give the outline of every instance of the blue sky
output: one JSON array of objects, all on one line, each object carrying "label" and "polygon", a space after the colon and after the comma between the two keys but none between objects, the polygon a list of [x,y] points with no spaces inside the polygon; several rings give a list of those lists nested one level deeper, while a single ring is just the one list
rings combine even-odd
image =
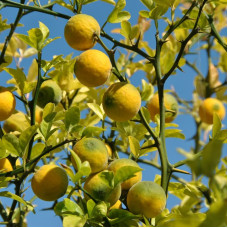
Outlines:
[{"label": "blue sky", "polygon": [[[74,50],[67,45],[64,39],[64,27],[67,21],[64,19],[55,17],[50,15],[46,15],[38,12],[34,12],[22,18],[21,22],[25,27],[18,27],[16,31],[18,33],[26,33],[29,29],[37,27],[39,21],[43,22],[50,30],[50,38],[61,37],[46,47],[43,52],[43,58],[50,60],[53,55],[57,55],[64,54],[64,56],[73,53],[76,57],[80,52]],[[169,160],[173,163],[185,158],[179,154],[176,149],[180,147],[188,151],[194,145],[193,141],[189,140],[193,135],[195,131],[194,121],[190,115],[179,115],[174,122],[180,125],[179,126],[185,135],[187,140],[175,139],[171,138],[167,139],[167,149]],[[165,89],[170,89],[174,87],[178,95],[184,99],[191,100],[194,87],[193,81],[196,73],[187,66],[183,67],[184,72],[177,71],[177,74],[169,78],[165,86]],[[33,202],[37,205],[36,209],[36,214],[30,213],[28,217],[28,226],[62,226],[62,222],[57,215],[56,217],[53,211],[41,211],[41,209],[50,207],[52,203],[37,199]],[[100,25],[102,25],[113,8],[113,6],[104,2],[99,1],[82,7],[82,12],[91,15],[96,18]],[[125,9],[131,13],[131,17],[130,21],[132,25],[136,24],[138,19],[138,11],[147,9],[139,0],[127,0],[127,4]],[[207,66],[206,55],[204,51],[201,51],[196,55],[188,57],[191,62],[195,61],[201,72],[205,75],[207,71]],[[147,165],[140,165],[144,169],[143,174],[143,180],[153,180],[155,175],[160,173],[159,171]],[[8,17],[8,22],[13,23],[18,9],[6,8],[0,11],[4,19]],[[155,29],[153,22],[151,28],[146,34],[145,38],[151,45],[153,48],[155,44],[155,37],[154,39]],[[141,80],[146,78],[143,72],[139,70],[131,79],[132,83],[137,86],[141,81]],[[167,207],[170,208],[179,203],[179,201],[175,197],[170,196],[167,202]],[[0,85],[4,86],[6,82],[10,77],[7,73],[2,72],[0,76]],[[24,59],[21,65],[27,74],[29,65],[31,64],[32,58]],[[108,34],[114,28],[119,28],[121,24],[107,24],[105,30]],[[27,182],[26,200],[29,200],[33,195],[31,189],[30,182]],[[70,16],[74,15],[69,11],[55,5],[54,10],[64,13]],[[159,21],[159,28],[161,33],[167,25],[163,22]],[[8,30],[0,35],[0,42],[3,42],[6,34],[8,34]],[[17,105],[17,110],[23,110],[22,104],[18,100]],[[113,34],[114,37],[119,40],[123,38],[121,35]],[[111,48],[111,43],[103,39],[107,46]],[[97,44],[94,48],[101,50],[103,49]],[[224,73],[221,77],[221,81],[224,81],[225,76]],[[180,175],[178,176],[188,179],[191,177]],[[226,119],[223,122],[226,128]],[[6,204],[10,201],[2,201]],[[224,146],[224,155],[226,152]],[[193,48],[197,49],[197,45]],[[212,58],[216,58],[215,54]],[[187,167],[183,167],[183,169],[187,169]]]}]

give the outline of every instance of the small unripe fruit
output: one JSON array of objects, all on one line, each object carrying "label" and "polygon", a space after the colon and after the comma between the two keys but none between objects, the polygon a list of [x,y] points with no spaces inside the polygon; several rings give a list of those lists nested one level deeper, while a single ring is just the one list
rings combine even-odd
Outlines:
[{"label": "small unripe fruit", "polygon": [[37,101],[37,105],[43,108],[49,103],[54,103],[55,105],[59,103],[61,101],[62,97],[62,93],[61,89],[55,81],[51,80],[46,80],[48,81],[43,82],[39,91],[39,93]]},{"label": "small unripe fruit", "polygon": [[132,187],[129,191],[127,197],[127,204],[130,211],[135,214],[140,214],[145,216],[148,218],[153,218],[157,216],[162,212],[165,207],[166,203],[166,195],[162,187],[159,185],[151,181],[144,181],[137,183],[132,186]]}]

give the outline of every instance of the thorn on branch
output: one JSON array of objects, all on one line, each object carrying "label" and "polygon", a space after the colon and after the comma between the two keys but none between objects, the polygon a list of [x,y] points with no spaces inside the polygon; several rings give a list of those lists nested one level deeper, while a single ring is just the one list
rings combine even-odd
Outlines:
[{"label": "thorn on branch", "polygon": [[172,172],[177,172],[185,174],[191,175],[191,173],[187,171],[175,168],[172,168]]}]

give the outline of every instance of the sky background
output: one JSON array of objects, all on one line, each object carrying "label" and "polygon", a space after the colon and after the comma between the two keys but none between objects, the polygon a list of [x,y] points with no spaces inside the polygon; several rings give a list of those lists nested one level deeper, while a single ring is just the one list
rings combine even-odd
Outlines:
[{"label": "sky background", "polygon": [[[50,38],[61,37],[47,46],[43,52],[43,58],[50,61],[54,55],[64,54],[64,56],[68,55],[72,52],[74,57],[82,53],[77,51],[68,46],[64,38],[64,28],[67,21],[68,20],[44,14],[38,12],[34,12],[27,15],[21,19],[20,23],[24,24],[24,27],[18,27],[16,31],[18,33],[27,34],[28,29],[39,27],[38,21],[40,21],[46,25],[50,31]],[[176,148],[182,148],[188,151],[194,144],[193,140],[189,140],[195,132],[195,126],[193,118],[189,115],[179,115],[174,122],[179,124],[179,130],[181,128],[187,139],[185,140],[170,138],[167,139],[167,148],[168,158],[172,164],[185,158],[177,152]],[[177,74],[169,78],[165,85],[165,89],[170,89],[174,87],[177,94],[182,98],[186,100],[191,100],[194,87],[193,81],[196,74],[194,71],[187,66],[183,66],[183,72],[177,71]],[[30,213],[27,218],[28,226],[38,227],[45,226],[62,226],[62,222],[59,217],[55,215],[53,211],[42,211],[43,208],[48,208],[52,206],[52,202],[47,202],[37,199],[33,202],[38,206],[35,208],[36,214]],[[103,2],[99,1],[82,7],[82,13],[91,15],[96,19],[101,26],[102,26],[110,12],[111,12],[114,6]],[[130,21],[132,25],[136,24],[139,16],[138,12],[147,8],[138,0],[128,0],[125,9],[131,13],[131,17]],[[200,71],[205,75],[206,75],[208,69],[206,55],[206,51],[198,51],[197,49],[200,44],[196,44],[194,48],[199,53],[188,57],[191,62],[195,61]],[[154,180],[155,175],[161,172],[148,165],[140,164],[143,169],[143,180]],[[3,8],[1,12],[3,19],[7,18],[9,23],[13,23],[15,19],[18,10],[11,8]],[[153,23],[151,23],[151,28],[145,35],[145,40],[149,42],[150,45],[153,49],[155,46],[155,28]],[[141,85],[141,81],[142,79],[146,80],[145,73],[139,71],[129,80],[136,86]],[[111,34],[110,31],[115,28],[120,28],[120,24],[112,24],[108,23],[105,27],[105,31],[116,39],[119,40],[123,38],[121,35],[115,34]],[[169,209],[180,202],[178,199],[170,195],[167,201],[167,206]],[[11,78],[8,74],[3,71],[0,75],[0,86],[6,86],[6,81]],[[25,71],[27,73],[32,60],[36,56],[31,57],[33,58],[24,59],[21,64]],[[33,193],[31,189],[30,182],[26,182],[25,186],[27,187],[25,199],[29,200],[33,197]],[[68,15],[73,17],[73,13],[59,6],[54,6],[54,10]],[[167,25],[167,24],[159,20],[159,28],[161,34]],[[0,34],[0,43],[4,42],[5,35],[8,35],[9,30]],[[22,103],[17,100],[17,109],[24,111]],[[11,201],[3,198],[4,205],[11,205]],[[109,48],[111,48],[112,44],[103,38],[102,39]],[[226,76],[225,74],[221,74],[219,79],[223,82]],[[190,176],[182,175],[178,175],[181,177],[190,180]],[[96,44],[95,48],[103,51],[100,45]],[[215,60],[217,59],[217,55],[215,53],[211,56]],[[226,127],[226,117],[223,122],[225,129]],[[224,145],[223,152],[224,156],[226,153],[226,149]],[[12,190],[12,186],[9,186],[7,190]],[[183,165],[183,169],[188,170],[188,168]],[[226,35],[226,31],[224,30],[222,35]],[[15,64],[11,64],[10,67],[15,67]],[[124,49],[118,48],[121,52]],[[180,12],[176,15],[180,16]],[[43,0],[40,1],[43,5]]]}]

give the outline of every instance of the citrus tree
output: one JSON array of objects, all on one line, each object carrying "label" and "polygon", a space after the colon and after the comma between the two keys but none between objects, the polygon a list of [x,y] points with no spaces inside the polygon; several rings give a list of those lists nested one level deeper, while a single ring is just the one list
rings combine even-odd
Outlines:
[{"label": "citrus tree", "polygon": [[[139,0],[143,10],[137,9],[132,12],[126,10],[126,0],[104,0],[100,2],[93,0],[18,1],[0,0],[0,6],[3,13],[14,7],[17,12],[14,23],[8,23],[7,17],[0,16],[0,31],[4,36],[1,45],[0,66],[1,76],[0,99],[0,197],[1,224],[8,226],[26,226],[28,215],[36,212],[36,202],[50,201],[50,208],[62,221],[63,226],[186,226],[226,226],[227,202],[226,187],[226,158],[223,147],[227,137],[225,116],[226,90],[226,39],[223,35],[226,27],[226,0]],[[192,84],[192,100],[187,100],[173,88],[167,88],[167,83],[179,75],[183,76],[183,90],[189,86],[184,81],[186,71],[193,71]],[[24,18],[32,14],[54,17],[58,22],[49,28],[37,18],[37,28],[27,29],[25,19],[23,23],[27,33],[18,33]],[[73,54],[60,55],[52,49],[51,58],[47,57],[48,46],[55,45],[58,39],[70,48]],[[182,130],[187,123],[182,121],[180,126],[174,121],[182,116],[188,116],[194,124],[190,130],[192,139],[187,138]],[[98,2],[103,8],[103,24],[98,24],[96,10],[90,16],[85,10],[92,5],[95,9]],[[175,144],[175,148],[180,154],[176,163],[171,162],[168,140]],[[198,53],[204,53],[200,58],[206,68],[202,73],[193,55]],[[51,37],[49,33],[56,26],[64,37]],[[166,208],[172,195],[179,199],[175,206]],[[177,144],[181,141],[191,145],[188,151]],[[130,18],[135,14],[138,18],[137,24],[132,24]],[[153,167],[155,174],[151,175],[149,167]],[[144,76],[136,80],[140,72]],[[111,10],[105,10],[107,4]],[[112,24],[113,30],[107,29]],[[7,198],[7,206],[3,201]],[[150,33],[149,40],[145,38]],[[150,176],[145,180],[144,175]],[[23,63],[29,61],[30,65]]]}]

